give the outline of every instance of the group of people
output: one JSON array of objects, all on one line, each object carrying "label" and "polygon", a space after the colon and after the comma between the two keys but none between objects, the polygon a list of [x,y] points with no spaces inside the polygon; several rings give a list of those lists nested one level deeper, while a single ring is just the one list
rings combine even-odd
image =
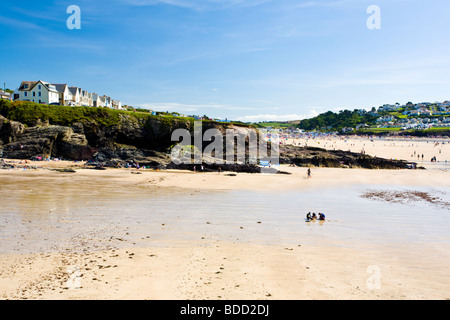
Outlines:
[{"label": "group of people", "polygon": [[309,213],[306,216],[306,220],[309,221],[317,220],[321,221],[325,221],[325,214],[319,212],[317,216],[316,213],[307,212]]}]

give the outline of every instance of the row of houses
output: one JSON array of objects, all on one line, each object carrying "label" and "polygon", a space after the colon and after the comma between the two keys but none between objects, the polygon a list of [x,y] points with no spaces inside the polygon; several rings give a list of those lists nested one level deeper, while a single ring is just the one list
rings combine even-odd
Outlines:
[{"label": "row of houses", "polygon": [[89,92],[78,87],[70,87],[66,84],[51,84],[40,79],[39,81],[23,81],[17,90],[11,95],[10,99],[14,101],[30,101],[38,103],[51,105],[74,106],[99,107],[117,109],[122,109],[121,101],[115,100],[108,96]]},{"label": "row of houses", "polygon": [[433,127],[448,127],[450,124],[450,117],[444,117],[440,118],[410,118],[387,121],[381,124],[377,127],[388,128],[401,128],[405,130],[408,129],[427,129]]}]

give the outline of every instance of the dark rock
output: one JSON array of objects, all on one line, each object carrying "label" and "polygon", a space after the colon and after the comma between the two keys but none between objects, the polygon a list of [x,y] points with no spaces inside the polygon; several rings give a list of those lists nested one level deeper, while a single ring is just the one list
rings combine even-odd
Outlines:
[{"label": "dark rock", "polygon": [[22,123],[14,121],[10,121],[2,116],[0,114],[0,146],[3,144],[8,144],[15,140],[16,139],[18,135],[22,134],[25,128],[25,127]]},{"label": "dark rock", "polygon": [[347,151],[335,150],[336,151],[318,148],[308,147],[301,147],[289,145],[280,146],[280,164],[287,164],[306,167],[310,166],[321,167],[350,168],[384,169],[405,169],[411,167],[417,167],[416,163],[409,162],[401,160],[394,160],[384,159]]},{"label": "dark rock", "polygon": [[17,136],[15,140],[7,144],[3,148],[3,155],[5,158],[18,159],[30,159],[34,157],[39,157],[44,158],[55,157],[76,160],[81,160],[92,157],[92,150],[88,145],[88,143],[84,135],[74,133],[72,129],[68,127],[58,126],[46,126],[44,127],[38,127],[24,128],[23,132]]}]

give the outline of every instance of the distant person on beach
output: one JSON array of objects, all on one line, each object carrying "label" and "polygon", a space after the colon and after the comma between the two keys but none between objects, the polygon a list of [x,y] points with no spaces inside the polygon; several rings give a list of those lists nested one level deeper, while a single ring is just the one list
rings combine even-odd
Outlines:
[{"label": "distant person on beach", "polygon": [[309,211],[307,215],[306,214],[306,219],[309,220],[313,219],[311,218],[311,214]]},{"label": "distant person on beach", "polygon": [[325,219],[325,215],[323,213],[319,213],[319,219],[317,220],[322,221],[326,220]]},{"label": "distant person on beach", "polygon": [[308,168],[307,173],[307,177],[310,178],[311,178],[311,170],[312,169]]},{"label": "distant person on beach", "polygon": [[316,220],[317,218],[317,216],[314,212],[312,215],[312,220]]}]

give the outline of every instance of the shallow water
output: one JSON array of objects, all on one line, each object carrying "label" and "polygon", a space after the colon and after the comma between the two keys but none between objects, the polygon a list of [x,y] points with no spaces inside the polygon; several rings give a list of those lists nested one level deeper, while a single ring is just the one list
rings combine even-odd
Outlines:
[{"label": "shallow water", "polygon": [[[184,245],[194,242],[210,245],[217,241],[247,242],[265,244],[277,244],[287,247],[302,245],[339,246],[363,249],[392,248],[401,249],[413,253],[420,248],[432,249],[434,255],[442,255],[443,260],[450,261],[450,207],[421,201],[406,203],[393,203],[362,198],[363,193],[374,190],[421,191],[440,198],[444,202],[450,203],[450,188],[391,187],[371,185],[357,185],[349,187],[335,187],[284,192],[180,190],[182,189],[135,187],[112,183],[108,177],[72,180],[51,178],[43,180],[36,177],[23,177],[19,180],[7,177],[0,180],[0,253],[26,253],[56,251],[91,250],[122,246],[161,246]],[[308,211],[326,213],[326,221],[306,223],[304,218]]]}]

